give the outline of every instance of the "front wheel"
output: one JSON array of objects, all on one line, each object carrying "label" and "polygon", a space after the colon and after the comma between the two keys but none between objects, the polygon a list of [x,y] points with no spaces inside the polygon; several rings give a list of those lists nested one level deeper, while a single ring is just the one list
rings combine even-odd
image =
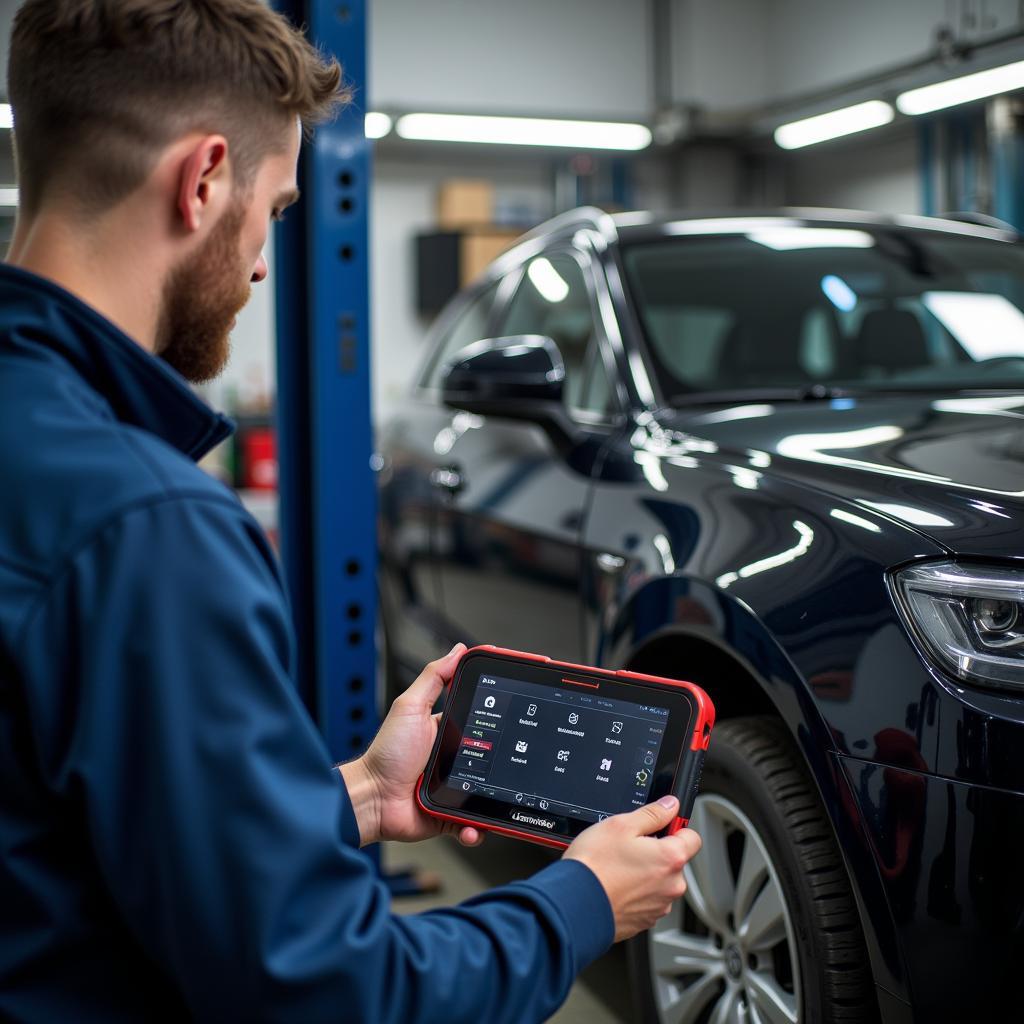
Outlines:
[{"label": "front wheel", "polygon": [[671,1024],[863,1024],[877,1020],[877,1005],[865,946],[849,881],[823,806],[799,754],[782,724],[769,717],[724,720],[714,731],[690,824],[704,840],[700,854],[685,868],[688,892],[655,927],[630,942],[629,957],[639,1021]]}]

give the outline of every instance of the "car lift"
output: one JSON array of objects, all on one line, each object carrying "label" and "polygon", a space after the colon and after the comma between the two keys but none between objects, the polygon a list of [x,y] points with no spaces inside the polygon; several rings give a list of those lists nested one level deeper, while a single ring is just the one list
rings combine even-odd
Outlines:
[{"label": "car lift", "polygon": [[[275,0],[275,5],[323,51],[337,56],[354,99],[332,123],[321,126],[304,149],[299,171],[302,199],[287,220],[276,227],[274,269],[277,330],[277,433],[282,554],[297,639],[297,679],[301,697],[323,733],[333,760],[341,762],[362,753],[378,727],[375,638],[376,600],[376,485],[371,463],[373,441],[371,409],[368,216],[371,151],[363,130],[366,101],[366,0]],[[407,870],[381,875],[394,894],[415,894],[437,885]],[[381,870],[378,846],[371,850]]]}]

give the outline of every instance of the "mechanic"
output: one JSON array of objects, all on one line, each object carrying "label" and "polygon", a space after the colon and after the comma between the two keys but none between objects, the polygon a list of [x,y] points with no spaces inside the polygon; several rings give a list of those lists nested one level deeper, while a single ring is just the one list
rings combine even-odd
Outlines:
[{"label": "mechanic", "polygon": [[[185,385],[213,377],[226,361],[230,328],[251,287],[268,275],[262,252],[270,222],[295,198],[300,134],[346,101],[339,70],[260,0],[26,0],[14,23],[9,65],[20,195],[15,233],[0,283],[0,1015],[18,1021],[183,1019],[525,1022],[545,1018],[562,1002],[576,974],[611,944],[651,925],[684,890],[681,868],[701,845],[695,833],[653,838],[676,814],[672,797],[593,826],[560,859],[531,878],[444,910],[398,918],[360,843],[431,837],[440,826],[418,813],[412,793],[437,729],[430,709],[464,648],[430,664],[392,708],[366,755],[335,770],[292,682],[294,643],[279,568],[265,538],[231,493],[193,463],[230,431]],[[466,827],[458,838],[474,845],[480,834]]]}]

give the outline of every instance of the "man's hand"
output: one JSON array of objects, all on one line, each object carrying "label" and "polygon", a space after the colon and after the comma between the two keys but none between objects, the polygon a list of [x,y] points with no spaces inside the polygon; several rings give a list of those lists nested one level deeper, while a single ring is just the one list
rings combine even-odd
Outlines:
[{"label": "man's hand", "polygon": [[626,939],[650,927],[670,910],[673,902],[684,894],[686,887],[682,872],[684,866],[701,848],[701,838],[690,829],[685,829],[673,836],[654,838],[652,834],[664,828],[672,821],[678,810],[678,800],[673,797],[663,797],[658,801],[630,813],[615,815],[586,829],[566,850],[565,858],[579,860],[592,870],[604,888],[612,907],[615,923],[615,941]]},{"label": "man's hand", "polygon": [[458,661],[467,648],[458,643],[448,655],[428,664],[413,684],[395,700],[377,735],[364,755],[340,768],[356,812],[362,844],[383,840],[416,841],[443,833],[454,833],[464,845],[475,846],[483,840],[478,829],[440,821],[423,813],[417,805],[414,792],[435,740],[439,716],[432,715],[432,709],[442,689],[451,679]]}]

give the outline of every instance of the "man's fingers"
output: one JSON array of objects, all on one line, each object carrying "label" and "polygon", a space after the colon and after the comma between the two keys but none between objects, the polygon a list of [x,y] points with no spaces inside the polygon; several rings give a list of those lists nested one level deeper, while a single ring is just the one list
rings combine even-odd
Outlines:
[{"label": "man's fingers", "polygon": [[443,688],[451,679],[458,661],[467,648],[463,643],[457,643],[447,655],[428,664],[413,683],[408,688],[403,696],[408,695],[411,702],[424,703],[432,707]]},{"label": "man's fingers", "polygon": [[480,845],[483,841],[484,837],[483,833],[472,827],[465,827],[460,830],[457,837],[460,844],[467,847],[475,847]]},{"label": "man's fingers", "polygon": [[636,810],[620,816],[621,820],[635,835],[642,836],[650,835],[665,828],[676,816],[679,806],[679,801],[675,797],[665,796]]}]

